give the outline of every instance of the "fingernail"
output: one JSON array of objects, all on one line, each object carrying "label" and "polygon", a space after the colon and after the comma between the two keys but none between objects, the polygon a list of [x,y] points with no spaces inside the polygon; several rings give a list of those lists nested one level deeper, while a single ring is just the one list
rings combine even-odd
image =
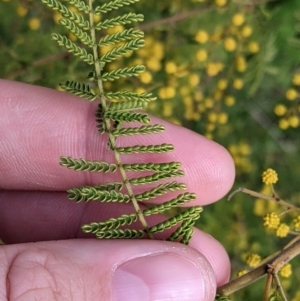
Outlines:
[{"label": "fingernail", "polygon": [[155,255],[142,257],[133,259],[118,266],[113,277],[113,301],[131,301],[178,300],[194,301],[198,300],[214,300],[210,297],[214,295],[215,291],[210,291],[215,288],[215,282],[212,269],[205,259],[203,265],[196,265],[191,261],[179,255],[171,253],[166,253]]}]

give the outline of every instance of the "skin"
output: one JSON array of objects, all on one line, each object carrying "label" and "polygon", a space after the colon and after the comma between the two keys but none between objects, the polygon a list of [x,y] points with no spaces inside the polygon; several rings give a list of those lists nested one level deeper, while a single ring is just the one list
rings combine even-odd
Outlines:
[{"label": "skin", "polygon": [[[189,246],[162,241],[138,240],[96,240],[81,232],[81,224],[105,219],[132,210],[130,205],[89,203],[77,203],[67,200],[65,189],[115,180],[116,175],[77,172],[61,167],[58,163],[61,155],[92,160],[113,161],[112,155],[107,152],[107,141],[96,133],[94,115],[95,105],[70,95],[49,89],[4,80],[0,80],[0,106],[1,110],[0,129],[0,237],[7,245],[0,247],[0,301],[43,300],[107,301],[114,300],[160,300],[213,301],[216,287],[228,281],[230,266],[226,251],[215,239],[197,228]],[[125,162],[159,162],[180,161],[186,176],[181,181],[188,185],[188,191],[197,193],[198,197],[191,205],[207,205],[221,199],[231,188],[234,178],[234,165],[231,157],[223,147],[189,130],[152,117],[151,122],[166,125],[166,132],[158,135],[132,137],[117,140],[122,145],[172,143],[175,147],[175,152],[159,155],[123,156]],[[170,200],[170,194],[159,198],[159,202]],[[165,218],[159,215],[152,220],[150,224]]]}]

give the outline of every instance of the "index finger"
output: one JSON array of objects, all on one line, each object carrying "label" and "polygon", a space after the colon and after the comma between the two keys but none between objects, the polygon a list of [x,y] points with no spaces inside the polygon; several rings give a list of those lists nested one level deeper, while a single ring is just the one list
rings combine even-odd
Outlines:
[{"label": "index finger", "polygon": [[[44,190],[59,191],[77,186],[88,185],[115,180],[115,174],[87,173],[83,172],[77,173],[62,167],[58,164],[60,156],[68,156],[93,160],[113,162],[113,153],[107,151],[107,139],[97,133],[94,115],[96,104],[91,104],[71,95],[53,90],[10,81],[0,80],[0,100],[2,116],[0,120],[0,135],[1,139],[0,150],[0,188],[12,190]],[[233,183],[234,175],[234,166],[231,157],[223,147],[193,132],[183,128],[152,117],[153,123],[159,123],[165,125],[166,131],[160,134],[126,138],[120,139],[120,146],[137,144],[146,145],[151,144],[170,143],[174,145],[175,151],[170,153],[159,155],[124,156],[124,162],[133,163],[138,159],[142,162],[164,162],[175,161],[182,162],[182,167],[186,174],[184,181],[188,186],[189,190],[195,192],[199,195],[197,202],[204,204],[210,203],[225,195]]]}]

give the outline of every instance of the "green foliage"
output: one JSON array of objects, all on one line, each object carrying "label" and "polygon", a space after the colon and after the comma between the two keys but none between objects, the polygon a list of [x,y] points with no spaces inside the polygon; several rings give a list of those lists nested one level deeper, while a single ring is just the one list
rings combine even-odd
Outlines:
[{"label": "green foliage", "polygon": [[[71,10],[56,0],[42,0],[42,2],[52,9],[60,12],[64,18],[58,22],[77,38],[78,42],[74,42],[66,36],[56,33],[52,33],[52,39],[69,52],[79,57],[81,61],[95,67],[87,73],[87,79],[93,83],[78,82],[74,80],[68,80],[60,84],[61,88],[70,93],[90,101],[95,101],[99,102],[95,115],[99,134],[107,134],[109,150],[113,152],[115,157],[115,163],[72,158],[71,156],[61,157],[60,165],[76,171],[113,173],[118,171],[121,176],[118,182],[103,183],[95,186],[85,186],[68,190],[68,198],[77,202],[86,202],[90,201],[120,203],[132,203],[136,213],[129,214],[99,222],[81,226],[85,233],[93,233],[98,238],[140,238],[146,235],[150,238],[155,234],[171,228],[178,227],[168,239],[188,244],[193,232],[192,227],[202,211],[202,207],[192,207],[156,225],[149,227],[146,218],[154,214],[162,213],[191,201],[196,197],[194,193],[184,193],[162,204],[151,206],[146,205],[146,201],[171,192],[186,190],[186,185],[175,181],[159,184],[155,187],[138,194],[134,192],[134,186],[145,185],[184,175],[179,162],[161,163],[141,163],[123,164],[121,155],[126,155],[144,153],[153,153],[158,154],[172,151],[174,147],[170,144],[164,143],[157,145],[139,145],[120,147],[117,143],[117,137],[122,136],[155,134],[164,131],[164,127],[160,125],[151,125],[132,128],[124,127],[128,123],[135,123],[148,124],[152,121],[147,113],[141,113],[135,110],[147,107],[148,103],[157,99],[150,93],[137,93],[126,90],[122,91],[106,91],[103,87],[103,83],[137,76],[145,71],[145,67],[140,64],[131,67],[127,67],[105,71],[106,64],[144,46],[143,32],[132,28],[122,30],[112,34],[106,34],[105,30],[118,26],[143,21],[144,15],[131,12],[93,24],[95,16],[103,14],[133,3],[138,0],[116,0],[93,8],[93,1],[89,0],[88,4],[82,1],[67,1],[78,9],[78,13]],[[135,230],[125,228],[139,220],[142,225],[143,229]],[[134,177],[126,175],[128,171],[133,172],[148,172],[145,176]],[[101,54],[102,47],[111,46],[107,53]],[[141,211],[139,202],[143,202],[147,208]],[[98,38],[98,30],[101,32]]]}]

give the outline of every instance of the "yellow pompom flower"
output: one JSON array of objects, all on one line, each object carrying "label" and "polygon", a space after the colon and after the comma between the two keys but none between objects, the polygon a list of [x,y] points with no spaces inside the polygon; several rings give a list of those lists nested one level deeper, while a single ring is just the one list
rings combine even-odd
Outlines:
[{"label": "yellow pompom flower", "polygon": [[196,58],[199,62],[203,62],[207,60],[208,54],[206,50],[201,49],[197,51],[196,54]]},{"label": "yellow pompom flower", "polygon": [[281,237],[281,238],[285,237],[289,234],[290,228],[287,224],[283,223],[281,224],[280,224],[276,230],[276,236]]},{"label": "yellow pompom flower", "polygon": [[292,81],[294,85],[299,86],[300,86],[300,73],[297,73],[293,75]]},{"label": "yellow pompom flower", "polygon": [[270,213],[269,213],[263,217],[263,223],[264,227],[268,228],[269,229],[277,229],[280,223],[280,219],[278,215],[274,212]]},{"label": "yellow pompom flower", "polygon": [[291,101],[295,100],[298,96],[298,93],[295,89],[291,88],[287,90],[286,93],[286,99]]},{"label": "yellow pompom flower", "polygon": [[217,121],[218,115],[214,112],[210,112],[207,117],[210,122],[212,123],[216,123]]},{"label": "yellow pompom flower", "polygon": [[252,53],[258,53],[260,49],[260,47],[258,43],[254,41],[253,41],[249,43],[248,46],[248,50]]},{"label": "yellow pompom flower", "polygon": [[267,170],[262,173],[262,182],[267,185],[274,184],[278,181],[278,176],[275,170],[274,170],[270,168],[267,169]]},{"label": "yellow pompom flower", "polygon": [[160,60],[156,59],[158,58],[153,57],[146,60],[145,64],[147,68],[148,69],[154,72],[156,72],[160,70],[161,70],[162,67],[161,64]]},{"label": "yellow pompom flower", "polygon": [[223,79],[219,79],[217,83],[217,85],[218,89],[223,90],[225,90],[227,88],[228,84],[228,80],[224,78]]},{"label": "yellow pompom flower", "polygon": [[236,49],[237,45],[236,41],[235,39],[231,37],[228,37],[224,39],[224,49],[229,52],[233,52]]},{"label": "yellow pompom flower", "polygon": [[241,35],[245,38],[249,37],[250,36],[251,36],[253,31],[251,27],[247,25],[243,26],[243,27],[241,31]]},{"label": "yellow pompom flower", "polygon": [[218,117],[218,123],[221,124],[226,124],[228,121],[228,115],[224,112],[223,112],[219,114]]},{"label": "yellow pompom flower", "polygon": [[170,86],[165,86],[167,87],[163,87],[159,89],[158,94],[161,99],[169,99],[173,98],[176,94],[176,91],[174,87]]},{"label": "yellow pompom flower", "polygon": [[285,264],[280,270],[279,273],[281,277],[287,278],[291,276],[292,272],[292,267],[290,263]]},{"label": "yellow pompom flower", "polygon": [[208,33],[207,32],[203,30],[199,30],[196,34],[195,39],[197,42],[203,44],[207,42],[209,37]]},{"label": "yellow pompom flower", "polygon": [[34,17],[35,18],[31,18],[28,23],[29,28],[32,30],[36,30],[40,28],[40,20],[38,18]]},{"label": "yellow pompom flower", "polygon": [[174,74],[177,70],[177,66],[175,62],[171,61],[167,62],[165,66],[165,70],[167,74]]},{"label": "yellow pompom flower", "polygon": [[22,17],[24,17],[27,13],[28,11],[26,7],[22,5],[18,5],[17,8],[17,14]]},{"label": "yellow pompom flower", "polygon": [[212,108],[214,106],[214,102],[212,98],[208,97],[206,98],[205,98],[204,102],[205,108]]},{"label": "yellow pompom flower", "polygon": [[281,130],[285,130],[289,128],[289,123],[287,119],[283,118],[282,117],[279,121],[279,124],[278,125]]},{"label": "yellow pompom flower", "polygon": [[297,217],[293,219],[293,226],[295,230],[296,231],[300,231],[300,215],[297,216]]},{"label": "yellow pompom flower", "polygon": [[261,260],[261,256],[257,254],[253,253],[253,254],[248,255],[246,259],[246,263],[247,263],[249,267],[254,268],[258,266],[260,264]]},{"label": "yellow pompom flower", "polygon": [[218,63],[214,62],[211,62],[207,64],[206,71],[208,76],[213,77],[217,75],[221,70],[222,66]]},{"label": "yellow pompom flower", "polygon": [[281,104],[277,104],[274,109],[274,113],[278,116],[283,116],[287,111],[287,107],[285,105]]},{"label": "yellow pompom flower", "polygon": [[188,81],[190,85],[194,87],[197,86],[200,82],[200,77],[199,75],[195,73],[191,73],[188,77]]},{"label": "yellow pompom flower", "polygon": [[236,79],[235,78],[233,82],[233,86],[236,90],[240,90],[242,89],[244,85],[244,81],[242,79],[238,78],[237,78]]},{"label": "yellow pompom flower", "polygon": [[227,0],[216,0],[214,1],[217,6],[222,7],[226,5],[227,4]]},{"label": "yellow pompom flower", "polygon": [[291,115],[288,119],[289,126],[294,127],[292,128],[296,128],[299,127],[300,121],[298,116],[294,115],[292,117]]},{"label": "yellow pompom flower", "polygon": [[241,26],[245,21],[245,18],[243,14],[242,13],[238,13],[234,15],[233,14],[232,21],[233,25],[237,26]]},{"label": "yellow pompom flower", "polygon": [[229,107],[233,106],[235,103],[235,98],[233,96],[229,95],[227,95],[224,100],[225,101],[225,105]]},{"label": "yellow pompom flower", "polygon": [[247,63],[245,57],[241,56],[237,56],[235,60],[235,64],[237,71],[241,72],[245,72],[247,68]]},{"label": "yellow pompom flower", "polygon": [[140,75],[140,79],[142,83],[147,84],[151,82],[152,80],[152,76],[150,72],[146,71],[144,72]]}]

